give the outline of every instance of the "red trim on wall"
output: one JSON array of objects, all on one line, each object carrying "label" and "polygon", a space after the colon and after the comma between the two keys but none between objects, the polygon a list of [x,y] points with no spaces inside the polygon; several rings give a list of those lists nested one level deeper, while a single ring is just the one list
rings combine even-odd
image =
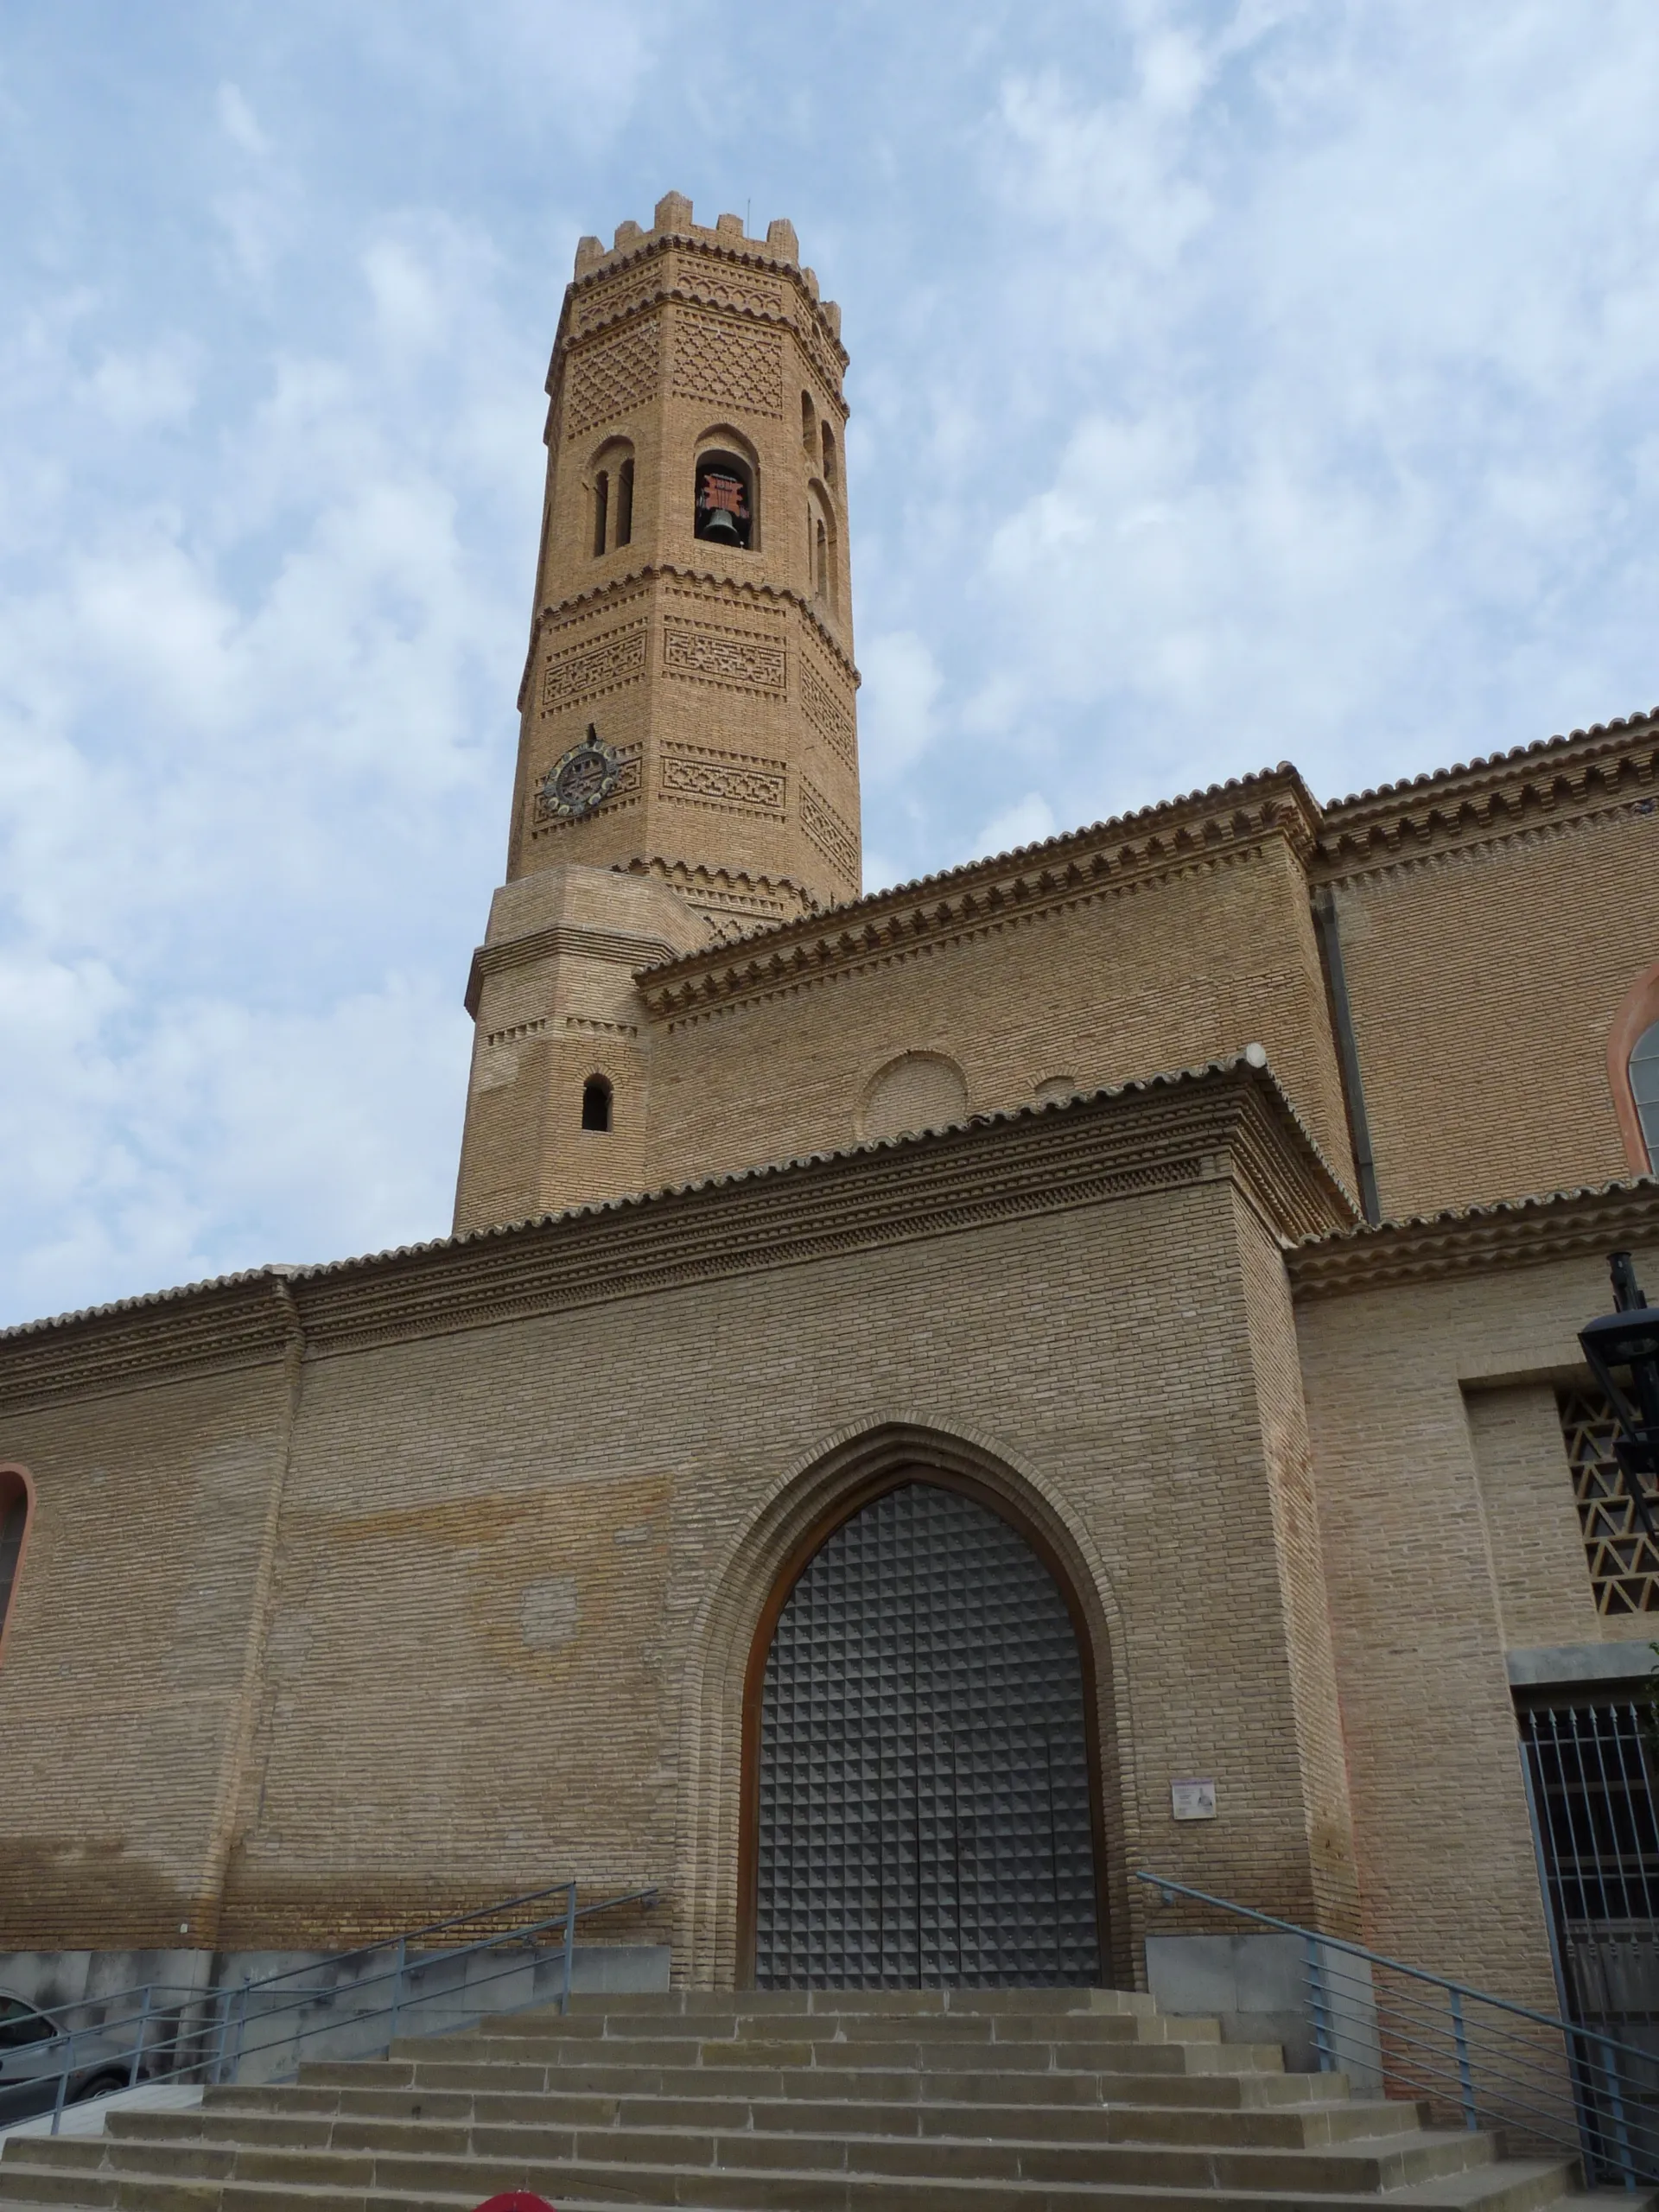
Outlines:
[{"label": "red trim on wall", "polygon": [[25,1506],[23,1531],[5,1615],[0,1621],[0,1665],[3,1662],[11,1628],[17,1614],[16,1599],[22,1582],[35,1520],[37,1492],[34,1479],[26,1468],[16,1463],[0,1463],[0,1512],[3,1511],[7,1493],[14,1481],[22,1491]]},{"label": "red trim on wall", "polygon": [[1655,1172],[1643,1137],[1629,1077],[1629,1058],[1640,1037],[1659,1017],[1659,961],[1656,961],[1634,983],[1613,1018],[1608,1041],[1608,1081],[1631,1173],[1644,1175]]}]

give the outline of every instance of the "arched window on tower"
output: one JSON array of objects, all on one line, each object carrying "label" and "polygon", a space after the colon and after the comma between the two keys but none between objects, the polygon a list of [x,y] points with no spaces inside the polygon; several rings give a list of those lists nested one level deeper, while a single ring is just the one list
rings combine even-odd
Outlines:
[{"label": "arched window on tower", "polygon": [[755,474],[747,461],[727,450],[701,453],[696,461],[694,497],[695,534],[699,539],[732,550],[750,550],[753,544],[756,517]]},{"label": "arched window on tower", "polygon": [[815,480],[810,489],[808,517],[808,571],[810,588],[817,602],[831,615],[836,613],[838,602],[838,557],[834,512],[827,490],[821,480]]},{"label": "arched window on tower", "polygon": [[1628,1070],[1630,1090],[1651,1170],[1659,1173],[1659,1020],[1655,1020],[1639,1036],[1629,1057]]},{"label": "arched window on tower", "polygon": [[0,1644],[3,1643],[8,1618],[16,1588],[29,1507],[29,1492],[22,1475],[14,1470],[0,1470]]},{"label": "arched window on tower", "polygon": [[627,439],[613,437],[605,440],[592,454],[583,481],[587,484],[591,522],[592,554],[597,559],[629,543],[632,539],[635,488],[634,448]]},{"label": "arched window on tower", "polygon": [[824,423],[822,432],[822,460],[823,472],[826,483],[833,488],[837,483],[837,454],[835,436],[829,424]]},{"label": "arched window on tower", "polygon": [[803,448],[810,462],[817,457],[817,430],[816,412],[810,394],[804,391],[801,396],[801,430]]},{"label": "arched window on tower", "polygon": [[594,1074],[588,1078],[583,1086],[581,1122],[583,1130],[599,1133],[608,1133],[612,1128],[613,1094],[611,1082],[602,1075]]}]

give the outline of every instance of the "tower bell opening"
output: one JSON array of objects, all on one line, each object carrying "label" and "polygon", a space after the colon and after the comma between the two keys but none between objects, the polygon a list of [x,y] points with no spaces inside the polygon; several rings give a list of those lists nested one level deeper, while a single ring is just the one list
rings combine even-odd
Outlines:
[{"label": "tower bell opening", "polygon": [[697,538],[746,550],[752,545],[754,506],[753,474],[747,463],[728,452],[701,455],[696,467],[695,529]]}]

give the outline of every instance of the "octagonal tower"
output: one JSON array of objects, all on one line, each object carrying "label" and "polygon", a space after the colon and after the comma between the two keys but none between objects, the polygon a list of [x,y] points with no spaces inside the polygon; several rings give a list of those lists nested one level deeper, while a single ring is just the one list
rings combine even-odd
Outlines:
[{"label": "octagonal tower", "polygon": [[455,1216],[458,1230],[486,1225],[641,1187],[649,1083],[632,977],[639,969],[709,941],[856,896],[861,887],[859,802],[839,314],[800,260],[792,225],[776,220],[758,242],[733,214],[699,227],[689,200],[672,193],[658,203],[651,231],[624,222],[608,251],[593,237],[580,241],[550,365],[547,479],[505,884],[497,895],[467,993],[477,1028]]},{"label": "octagonal tower", "polygon": [[859,806],[846,512],[839,313],[800,262],[792,226],[773,221],[762,245],[728,214],[711,229],[694,225],[690,201],[671,194],[658,203],[651,231],[625,222],[608,252],[593,238],[581,241],[550,366],[547,488],[509,861],[510,878],[569,861],[659,874],[712,919],[748,925],[858,894]]}]

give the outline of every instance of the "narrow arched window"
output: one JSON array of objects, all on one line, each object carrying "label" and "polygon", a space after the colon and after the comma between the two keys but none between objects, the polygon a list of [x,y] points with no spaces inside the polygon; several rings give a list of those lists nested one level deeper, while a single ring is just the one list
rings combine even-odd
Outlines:
[{"label": "narrow arched window", "polygon": [[823,472],[826,483],[832,487],[836,484],[836,440],[829,424],[823,425],[822,440],[822,458]]},{"label": "narrow arched window", "polygon": [[756,502],[754,473],[747,461],[728,452],[708,452],[698,457],[695,474],[694,524],[696,537],[729,549],[747,550],[753,544]]},{"label": "narrow arched window", "polygon": [[581,1125],[584,1130],[602,1133],[610,1132],[612,1126],[613,1100],[613,1085],[604,1076],[595,1074],[588,1078],[583,1087]]},{"label": "narrow arched window", "polygon": [[595,477],[594,496],[594,521],[593,550],[595,556],[601,556],[606,552],[609,498],[609,471],[601,469]]},{"label": "narrow arched window", "polygon": [[634,461],[629,458],[623,461],[619,471],[616,522],[614,543],[618,548],[628,545],[632,539],[634,484]]},{"label": "narrow arched window", "polygon": [[22,1477],[13,1471],[0,1471],[0,1640],[3,1637],[11,1600],[15,1589],[29,1508],[29,1494]]},{"label": "narrow arched window", "polygon": [[1628,1068],[1631,1092],[1651,1171],[1659,1172],[1659,1020],[1645,1028],[1630,1053]]},{"label": "narrow arched window", "polygon": [[824,521],[818,519],[816,528],[816,584],[817,594],[820,599],[827,601],[830,595],[829,574],[828,537]]},{"label": "narrow arched window", "polygon": [[804,390],[801,396],[801,430],[803,448],[810,461],[815,456],[817,433],[815,410],[810,396]]}]

